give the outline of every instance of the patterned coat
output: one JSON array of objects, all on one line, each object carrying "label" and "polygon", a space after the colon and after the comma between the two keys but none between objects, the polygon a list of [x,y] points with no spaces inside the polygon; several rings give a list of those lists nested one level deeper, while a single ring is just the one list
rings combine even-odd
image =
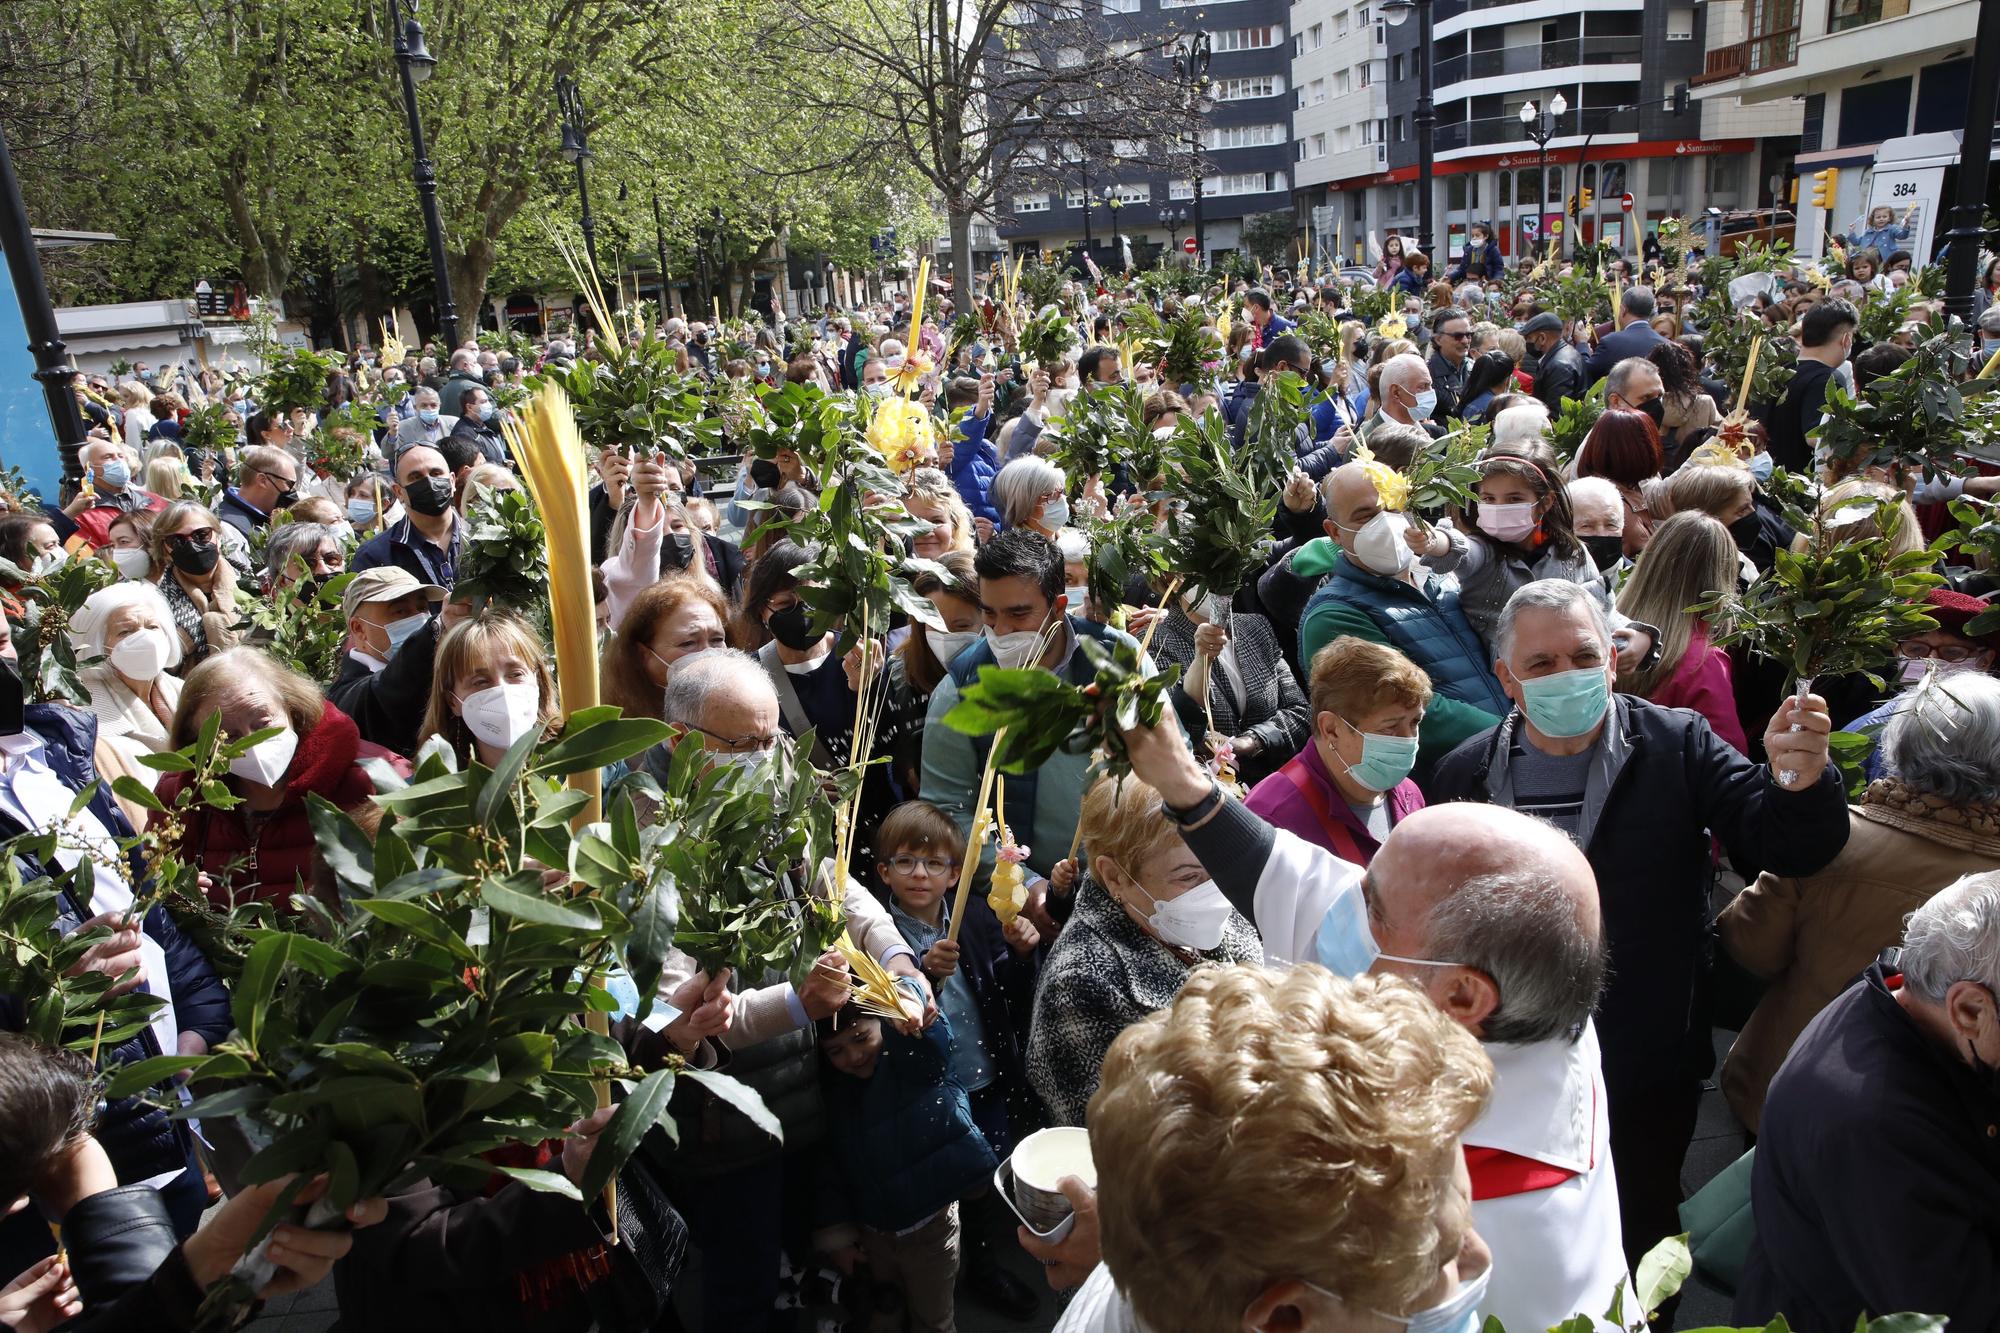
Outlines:
[{"label": "patterned coat", "polygon": [[1087,878],[1077,889],[1073,914],[1058,936],[1045,962],[1029,1034],[1027,1068],[1029,1081],[1048,1108],[1053,1125],[1081,1126],[1109,1046],[1126,1027],[1171,1004],[1196,964],[1263,963],[1263,945],[1253,925],[1233,912],[1219,947],[1199,955],[1171,948],[1137,925],[1104,887]]},{"label": "patterned coat", "polygon": [[[1311,727],[1310,705],[1284,656],[1268,619],[1253,613],[1232,612],[1227,617],[1229,665],[1234,666],[1234,677],[1223,662],[1212,663],[1207,694],[1215,730],[1227,736],[1255,735],[1264,743],[1258,758],[1241,764],[1243,780],[1250,785],[1273,772],[1307,742]],[[1152,647],[1156,665],[1179,664],[1185,672],[1195,659],[1195,624],[1177,604],[1156,632]],[[1208,729],[1201,698],[1191,697],[1181,683],[1168,694],[1188,736],[1200,740]],[[1239,706],[1236,685],[1240,680],[1244,702]]]}]

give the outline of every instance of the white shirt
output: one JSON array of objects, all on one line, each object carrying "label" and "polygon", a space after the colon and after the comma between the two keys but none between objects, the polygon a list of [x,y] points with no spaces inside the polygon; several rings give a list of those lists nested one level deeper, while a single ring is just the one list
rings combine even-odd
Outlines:
[{"label": "white shirt", "polygon": [[1119,1291],[1107,1266],[1100,1262],[1078,1289],[1053,1333],[1143,1333],[1143,1328],[1123,1294]]}]

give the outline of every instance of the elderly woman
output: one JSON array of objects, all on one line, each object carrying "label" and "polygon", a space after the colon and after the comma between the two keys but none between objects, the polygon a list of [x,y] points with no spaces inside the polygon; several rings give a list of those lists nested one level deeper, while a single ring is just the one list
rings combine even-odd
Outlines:
[{"label": "elderly woman", "polygon": [[[326,699],[318,686],[260,650],[237,647],[211,656],[189,673],[169,731],[168,748],[181,749],[195,742],[208,718],[220,714],[222,735],[232,741],[275,727],[274,733],[231,761],[222,781],[241,803],[227,811],[204,807],[188,819],[178,851],[186,859],[203,865],[211,879],[210,898],[221,909],[252,900],[272,903],[286,911],[300,883],[311,884],[318,857],[306,799],[315,794],[343,811],[359,807],[374,794],[374,783],[358,763],[362,757],[381,758],[407,774],[409,766],[387,749],[362,742],[354,722]],[[170,772],[161,778],[157,793],[170,807],[190,775]]]},{"label": "elderly woman", "polygon": [[1067,481],[1063,470],[1037,456],[1027,455],[1008,461],[996,476],[990,494],[1006,528],[1027,527],[1054,541],[1057,532],[1070,522],[1070,506],[1065,494]]},{"label": "elderly woman", "polygon": [[330,525],[314,522],[295,522],[272,529],[266,547],[266,590],[274,593],[304,581],[315,588],[346,570],[347,551],[338,531]]},{"label": "elderly woman", "polygon": [[1202,751],[1204,737],[1226,737],[1240,781],[1251,785],[1273,773],[1306,741],[1310,730],[1308,705],[1269,621],[1261,614],[1232,611],[1224,598],[1212,594],[1198,599],[1177,595],[1154,634],[1151,651],[1157,665],[1182,665],[1185,675],[1169,690],[1169,698],[1182,724]]},{"label": "elderly woman", "polygon": [[100,659],[79,672],[99,722],[98,737],[117,747],[136,776],[153,786],[159,773],[136,763],[138,755],[168,749],[169,728],[182,691],[182,681],[167,672],[180,662],[182,649],[169,608],[155,585],[141,581],[121,581],[93,593],[71,619],[68,634],[80,660]]},{"label": "elderly woman", "polygon": [[1027,1062],[1029,1080],[1058,1125],[1082,1125],[1106,1052],[1122,1030],[1170,1004],[1196,965],[1204,963],[1261,963],[1264,949],[1254,928],[1232,909],[1164,813],[1159,794],[1145,783],[1103,776],[1085,794],[1081,814],[1082,843],[1090,870],[1076,890],[1072,913],[1048,955],[1030,1029]]},{"label": "elderly woman", "polygon": [[231,564],[222,559],[221,524],[209,510],[195,501],[178,501],[168,507],[154,523],[151,536],[151,578],[165,597],[180,639],[184,667],[193,667],[212,653],[234,646],[238,639],[233,628],[238,618],[235,577]]},{"label": "elderly woman", "polygon": [[1609,589],[1616,589],[1631,565],[1623,553],[1623,533],[1625,510],[1621,493],[1613,483],[1602,477],[1572,479],[1566,486],[1577,538],[1591,554]]},{"label": "elderly woman", "polygon": [[1736,961],[1771,984],[1725,1059],[1720,1084],[1731,1107],[1748,1129],[1757,1130],[1768,1085],[1801,1032],[1883,949],[1898,942],[1906,915],[1961,877],[2000,865],[2000,679],[1965,671],[1917,686],[1882,734],[1892,776],[1871,783],[1861,805],[1850,807],[1850,835],[1841,853],[1816,875],[1797,879],[1765,875],[1737,896],[1718,919],[1722,942]]},{"label": "elderly woman", "polygon": [[1364,867],[1394,826],[1425,803],[1410,775],[1416,758],[1418,729],[1433,692],[1428,675],[1394,648],[1344,636],[1323,647],[1314,657],[1310,676],[1311,736],[1299,752],[1252,790],[1244,805],[1268,822]]}]

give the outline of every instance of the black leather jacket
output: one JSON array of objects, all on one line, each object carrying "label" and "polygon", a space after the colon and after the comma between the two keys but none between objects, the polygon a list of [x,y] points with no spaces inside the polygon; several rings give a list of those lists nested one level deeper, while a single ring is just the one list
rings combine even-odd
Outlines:
[{"label": "black leather jacket", "polygon": [[193,1329],[203,1296],[176,1241],[173,1223],[158,1192],[142,1184],[108,1190],[78,1202],[63,1219],[63,1238],[71,1271],[87,1308],[80,1316],[60,1326],[67,1333],[142,1333]]}]

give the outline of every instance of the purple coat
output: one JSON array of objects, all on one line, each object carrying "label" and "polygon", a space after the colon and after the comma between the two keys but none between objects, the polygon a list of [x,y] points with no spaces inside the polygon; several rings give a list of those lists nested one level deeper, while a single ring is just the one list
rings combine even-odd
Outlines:
[{"label": "purple coat", "polygon": [[[1365,867],[1380,845],[1352,810],[1322,761],[1315,742],[1310,739],[1296,757],[1276,772],[1257,783],[1245,801],[1245,807],[1274,826]],[[1392,827],[1426,803],[1416,783],[1406,778],[1388,793]]]}]

